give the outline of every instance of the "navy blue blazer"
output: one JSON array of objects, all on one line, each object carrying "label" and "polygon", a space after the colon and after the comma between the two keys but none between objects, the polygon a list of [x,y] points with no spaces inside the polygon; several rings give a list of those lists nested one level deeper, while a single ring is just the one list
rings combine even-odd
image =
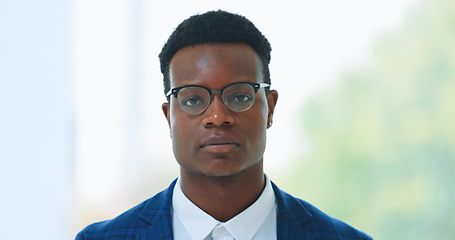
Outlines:
[{"label": "navy blue blazer", "polygon": [[[176,181],[173,181],[169,188],[152,197],[113,219],[89,225],[76,236],[76,240],[173,240],[172,215],[172,197],[173,191]],[[371,240],[372,238],[364,233],[355,229],[347,224],[337,219],[330,217],[305,201],[294,197],[280,190],[276,185],[272,183],[276,198],[277,204],[277,240],[297,239],[318,240]]]}]

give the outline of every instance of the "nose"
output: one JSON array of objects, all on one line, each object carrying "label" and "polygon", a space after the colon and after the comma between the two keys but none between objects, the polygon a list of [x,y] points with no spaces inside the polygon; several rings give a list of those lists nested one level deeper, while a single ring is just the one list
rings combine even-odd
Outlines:
[{"label": "nose", "polygon": [[209,106],[203,114],[203,123],[204,127],[212,127],[217,126],[215,127],[226,126],[231,126],[233,125],[235,121],[233,116],[233,112],[226,107],[222,101],[221,98],[220,94],[213,94],[212,96],[212,100]]}]

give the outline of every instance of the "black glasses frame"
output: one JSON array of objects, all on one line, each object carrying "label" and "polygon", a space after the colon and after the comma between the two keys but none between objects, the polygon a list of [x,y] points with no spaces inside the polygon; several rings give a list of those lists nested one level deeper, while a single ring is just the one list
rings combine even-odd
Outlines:
[{"label": "black glasses frame", "polygon": [[[270,83],[263,83],[243,82],[234,82],[236,83],[232,83],[225,86],[220,90],[212,90],[204,86],[198,85],[187,85],[171,89],[167,92],[165,96],[168,97],[172,95],[176,98],[178,97],[178,92],[183,89],[189,87],[199,87],[205,89],[209,94],[209,101],[206,108],[200,112],[196,113],[187,113],[190,114],[199,114],[203,112],[207,109],[211,102],[210,99],[213,93],[220,93],[223,99],[223,93],[225,89],[233,85],[242,84],[247,84],[253,87],[255,93],[255,95],[260,88],[265,88],[270,87]],[[249,108],[246,109],[242,111],[245,111],[249,109]],[[228,105],[226,107],[229,109]],[[226,103],[222,102],[226,105]]]},{"label": "black glasses frame", "polygon": [[220,90],[212,90],[204,86],[198,85],[187,85],[171,89],[167,92],[165,96],[168,97],[172,95],[174,95],[175,98],[177,98],[178,92],[182,89],[188,87],[200,87],[206,89],[209,93],[210,97],[213,93],[219,93],[222,95],[223,92],[227,87],[238,84],[248,84],[252,86],[254,90],[255,94],[261,88],[271,87],[270,86],[270,84],[266,83],[261,83],[243,82],[236,82],[227,85]]}]

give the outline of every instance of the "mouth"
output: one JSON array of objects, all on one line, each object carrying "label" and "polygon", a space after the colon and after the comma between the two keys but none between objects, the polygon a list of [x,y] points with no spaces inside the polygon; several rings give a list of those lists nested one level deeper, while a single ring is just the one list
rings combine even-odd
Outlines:
[{"label": "mouth", "polygon": [[203,152],[204,151],[212,153],[226,153],[235,151],[240,145],[230,140],[219,138],[212,138],[214,139],[209,139],[204,142],[203,143],[200,148]]}]

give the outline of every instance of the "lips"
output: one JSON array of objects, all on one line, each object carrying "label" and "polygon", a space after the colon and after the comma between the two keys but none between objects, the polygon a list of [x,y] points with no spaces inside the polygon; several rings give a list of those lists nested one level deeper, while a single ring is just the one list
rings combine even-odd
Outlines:
[{"label": "lips", "polygon": [[213,137],[207,139],[203,141],[200,147],[201,150],[204,151],[212,153],[226,153],[234,151],[239,147],[239,144],[232,140],[228,138],[224,137]]}]

